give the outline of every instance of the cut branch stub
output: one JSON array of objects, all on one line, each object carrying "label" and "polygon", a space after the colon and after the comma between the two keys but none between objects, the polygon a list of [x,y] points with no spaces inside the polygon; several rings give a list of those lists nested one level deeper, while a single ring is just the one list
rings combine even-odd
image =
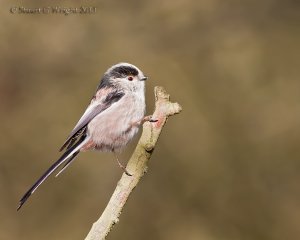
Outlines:
[{"label": "cut branch stub", "polygon": [[[170,96],[165,90],[163,87],[158,86],[154,88],[155,96],[155,110],[151,118],[158,121],[154,123],[147,122],[143,124],[143,134],[141,138],[140,140],[144,147],[147,152],[153,151],[155,145],[158,139],[158,137],[161,131],[163,126],[166,122],[169,116],[171,116],[180,113],[182,110],[181,106],[177,103],[174,103],[170,102]],[[145,136],[144,138],[143,136],[144,134]]]}]

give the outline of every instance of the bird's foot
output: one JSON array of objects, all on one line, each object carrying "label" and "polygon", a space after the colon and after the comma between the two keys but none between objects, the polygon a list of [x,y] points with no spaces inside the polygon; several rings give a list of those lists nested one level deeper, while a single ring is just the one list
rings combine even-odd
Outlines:
[{"label": "bird's foot", "polygon": [[126,175],[131,176],[133,175],[131,174],[127,171],[125,166],[123,166],[121,162],[119,160],[117,155],[115,155],[116,157],[117,162],[119,166],[123,171]]}]

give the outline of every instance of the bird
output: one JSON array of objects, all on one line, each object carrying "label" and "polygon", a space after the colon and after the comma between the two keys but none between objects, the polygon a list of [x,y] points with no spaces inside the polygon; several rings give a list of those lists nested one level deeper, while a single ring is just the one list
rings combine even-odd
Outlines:
[{"label": "bird", "polygon": [[140,125],[146,121],[153,122],[157,122],[150,116],[145,116],[146,103],[145,102],[145,82],[148,78],[140,69],[132,64],[123,62],[112,66],[105,72],[87,108],[59,150],[64,152],[58,160],[52,164],[48,170],[33,184],[20,200],[17,209],[18,211],[28,199],[45,180],[61,166],[61,170],[57,173],[56,177],[69,166],[80,152],[91,150],[95,150],[105,152],[113,152],[119,165],[127,175],[132,176],[120,162],[117,155],[132,139],[137,134]]}]

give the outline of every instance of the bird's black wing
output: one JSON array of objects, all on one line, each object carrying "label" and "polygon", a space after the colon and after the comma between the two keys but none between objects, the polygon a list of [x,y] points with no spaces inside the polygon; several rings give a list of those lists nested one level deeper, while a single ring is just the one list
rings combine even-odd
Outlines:
[{"label": "bird's black wing", "polygon": [[[123,97],[125,93],[117,90],[111,90],[108,94],[107,89],[106,91],[102,91],[107,94],[105,98],[104,96],[102,101],[97,102],[97,100],[93,101],[92,102],[88,107],[85,112],[76,125],[69,135],[68,137],[60,149],[61,152],[68,145],[67,149],[68,149],[73,146],[73,145],[80,136],[81,134],[85,129],[88,123],[96,116],[108,108],[114,103],[118,101]],[[99,97],[101,100],[101,95]]]}]

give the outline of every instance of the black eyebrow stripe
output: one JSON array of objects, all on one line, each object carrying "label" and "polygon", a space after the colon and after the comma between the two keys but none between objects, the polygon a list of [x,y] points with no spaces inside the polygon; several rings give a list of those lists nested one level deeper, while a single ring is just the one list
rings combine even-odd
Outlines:
[{"label": "black eyebrow stripe", "polygon": [[126,76],[130,75],[137,76],[139,72],[138,71],[136,68],[129,66],[118,66],[120,67],[115,67],[115,68],[111,70],[111,75],[117,77],[121,77],[125,75]]}]

